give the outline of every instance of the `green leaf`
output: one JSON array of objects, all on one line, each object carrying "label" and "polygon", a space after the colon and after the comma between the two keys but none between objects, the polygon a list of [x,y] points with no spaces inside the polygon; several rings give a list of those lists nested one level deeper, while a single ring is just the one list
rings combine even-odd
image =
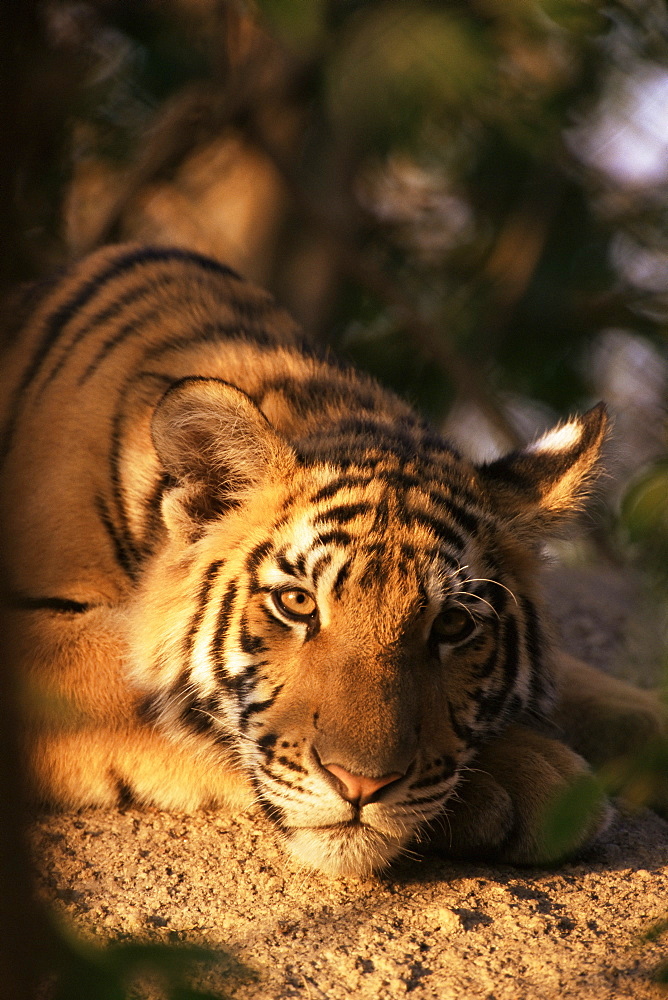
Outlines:
[{"label": "green leaf", "polygon": [[576,779],[554,800],[545,817],[543,833],[548,855],[556,860],[566,857],[582,842],[584,833],[592,824],[597,814],[601,811],[606,796],[600,781],[592,774],[583,774]]},{"label": "green leaf", "polygon": [[642,475],[628,491],[622,505],[622,520],[630,541],[640,548],[647,563],[664,581],[668,580],[668,457],[657,462]]}]

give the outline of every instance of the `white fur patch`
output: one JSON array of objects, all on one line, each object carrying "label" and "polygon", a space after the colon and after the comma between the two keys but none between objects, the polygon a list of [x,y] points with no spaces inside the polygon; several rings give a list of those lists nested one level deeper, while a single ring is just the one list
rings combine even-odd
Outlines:
[{"label": "white fur patch", "polygon": [[234,649],[225,651],[225,671],[228,676],[233,677],[239,676],[256,662],[256,658],[253,654],[249,654],[237,649]]},{"label": "white fur patch", "polygon": [[582,428],[578,422],[569,422],[548,432],[535,442],[528,446],[526,450],[527,453],[549,453],[565,451],[577,445],[582,435]]}]

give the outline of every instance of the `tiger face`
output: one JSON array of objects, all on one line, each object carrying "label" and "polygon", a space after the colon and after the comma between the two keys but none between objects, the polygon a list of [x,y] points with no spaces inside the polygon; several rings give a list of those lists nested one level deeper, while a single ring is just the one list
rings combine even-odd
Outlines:
[{"label": "tiger face", "polygon": [[531,579],[535,533],[579,489],[602,434],[601,411],[553,433],[526,453],[479,470],[466,463],[418,421],[404,427],[401,445],[378,423],[371,448],[359,445],[359,429],[316,430],[306,439],[289,444],[245,394],[215,379],[184,379],[170,388],[154,412],[152,441],[170,482],[161,500],[166,542],[147,569],[131,613],[133,681],[144,690],[147,716],[175,738],[218,748],[222,767],[234,762],[252,783],[257,799],[282,832],[287,848],[305,863],[334,874],[359,874],[383,867],[430,823],[447,823],[447,802],[479,745],[514,719],[545,716],[553,695],[548,650]]},{"label": "tiger face", "polygon": [[[186,810],[241,806],[253,793],[297,858],[330,873],[360,874],[380,868],[424,834],[455,851],[478,845],[510,860],[537,861],[549,856],[541,839],[541,811],[551,795],[587,767],[565,744],[536,731],[535,722],[552,712],[555,661],[534,575],[541,540],[578,507],[593,476],[607,424],[602,406],[567,422],[525,449],[481,467],[465,461],[405,403],[366,376],[309,349],[291,319],[267,296],[222,265],[191,251],[172,247],[105,247],[42,288],[25,323],[10,339],[0,372],[3,564],[16,662],[48,717],[31,719],[30,768],[38,797],[74,808],[134,803]],[[50,718],[49,705],[68,707]]]}]

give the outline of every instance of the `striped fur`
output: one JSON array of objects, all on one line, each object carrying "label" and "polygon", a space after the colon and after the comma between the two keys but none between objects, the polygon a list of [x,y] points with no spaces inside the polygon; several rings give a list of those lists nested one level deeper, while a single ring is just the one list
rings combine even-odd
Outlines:
[{"label": "striped fur", "polygon": [[[28,684],[40,691],[31,737],[37,794],[66,805],[148,803],[185,810],[258,801],[282,832],[287,846],[302,861],[334,873],[360,873],[382,867],[425,830],[461,853],[469,848],[517,860],[537,860],[544,854],[539,817],[547,798],[587,766],[570,748],[538,731],[555,709],[559,673],[534,578],[540,539],[580,504],[595,468],[607,421],[601,406],[555,430],[524,451],[478,469],[462,458],[408,407],[369,378],[314,353],[271,298],[214,261],[186,250],[124,246],[104,249],[68,271],[36,298],[33,314],[9,345],[4,365],[3,512],[9,553],[5,572],[17,652]],[[578,844],[601,825],[602,811],[576,837]]]}]

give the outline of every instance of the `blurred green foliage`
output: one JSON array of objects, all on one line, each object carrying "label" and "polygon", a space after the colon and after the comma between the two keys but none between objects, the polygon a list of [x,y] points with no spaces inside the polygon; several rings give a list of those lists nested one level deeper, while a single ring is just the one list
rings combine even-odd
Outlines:
[{"label": "blurred green foliage", "polygon": [[[192,975],[203,966],[211,966],[218,962],[230,965],[225,958],[207,949],[181,945],[175,946],[128,941],[108,944],[104,947],[92,945],[60,927],[56,932],[57,949],[55,961],[50,964],[49,972],[54,984],[48,995],[54,1000],[136,1000],[145,995],[156,996],[156,987],[164,1000],[224,1000],[224,993],[200,990],[192,985]],[[148,993],[141,983],[150,984]]]},{"label": "blurred green foliage", "polygon": [[[83,154],[130,166],[142,158],[147,136],[168,104],[194,85],[209,93],[209,106],[177,153],[155,169],[172,174],[196,147],[233,127],[275,154],[294,197],[276,245],[270,284],[314,332],[441,416],[454,396],[468,391],[439,356],[439,342],[449,345],[488,394],[518,392],[537,398],[561,412],[584,403],[592,390],[581,362],[583,349],[599,330],[612,326],[630,328],[660,339],[666,327],[666,290],[641,287],[616,265],[610,248],[622,232],[651,255],[665,252],[668,236],[661,196],[666,184],[624,184],[586,151],[587,133],[613,115],[616,100],[608,85],[614,72],[632,78],[648,65],[668,73],[668,16],[661,2],[546,0],[430,0],[260,0],[256,5],[115,0],[74,4],[58,0],[48,4],[41,47],[48,51],[57,84],[58,65],[69,70],[67,87],[48,83],[60,125],[60,155],[28,166],[20,178],[27,213],[18,239],[33,246],[35,270],[46,269],[64,253],[62,219],[71,165]],[[398,316],[377,284],[366,281],[361,264],[370,265],[431,327],[431,342],[416,343],[409,317]],[[297,285],[312,275],[327,291],[320,302],[305,308]],[[432,366],[441,374],[438,393],[426,382],[424,399],[416,372]],[[53,210],[54,164],[60,169],[60,222]],[[412,342],[417,364],[406,364],[399,342]],[[127,221],[117,220],[111,236],[133,235]],[[313,240],[329,242],[329,253],[312,254]],[[48,183],[51,198],[24,196]],[[364,299],[365,327],[359,323],[360,297]],[[367,329],[374,329],[374,351],[370,351]],[[25,77],[34,85],[34,71],[25,66]]]},{"label": "blurred green foliage", "polygon": [[593,827],[604,804],[606,793],[600,781],[592,774],[584,774],[570,783],[561,795],[552,803],[545,816],[543,832],[546,856],[556,862],[561,861],[573,853],[574,847],[586,837],[585,831]]},{"label": "blurred green foliage", "polygon": [[651,465],[630,487],[625,497],[622,509],[622,523],[631,544],[635,546],[643,563],[656,577],[659,584],[668,596],[668,457]]}]

